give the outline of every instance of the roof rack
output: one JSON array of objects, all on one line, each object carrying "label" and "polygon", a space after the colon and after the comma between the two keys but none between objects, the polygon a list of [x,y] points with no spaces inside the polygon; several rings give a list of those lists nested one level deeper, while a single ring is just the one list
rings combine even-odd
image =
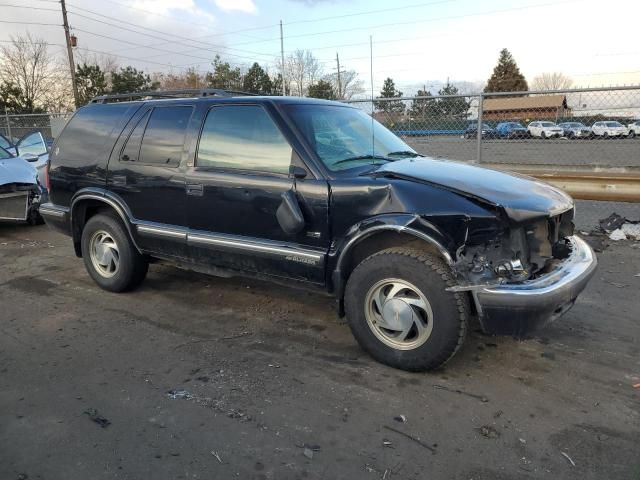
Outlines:
[{"label": "roof rack", "polygon": [[238,91],[210,88],[205,89],[194,89],[164,90],[137,92],[118,94],[102,95],[93,98],[90,103],[97,103],[101,104],[106,103],[122,102],[158,98],[163,98],[167,99],[172,98],[200,97],[215,96],[222,97],[251,96],[256,95],[251,93]]}]

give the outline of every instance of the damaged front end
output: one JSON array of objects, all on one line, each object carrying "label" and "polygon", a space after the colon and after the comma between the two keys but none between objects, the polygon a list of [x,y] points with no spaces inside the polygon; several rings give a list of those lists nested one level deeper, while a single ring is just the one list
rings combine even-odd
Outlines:
[{"label": "damaged front end", "polygon": [[41,223],[39,212],[39,208],[44,191],[38,181],[36,169],[18,157],[0,161],[0,221],[10,221],[27,222],[31,224]]},{"label": "damaged front end", "polygon": [[508,222],[492,236],[468,231],[467,239],[457,252],[454,268],[459,284],[450,290],[471,292],[483,330],[490,334],[504,334],[520,337],[525,336],[534,329],[566,312],[570,308],[593,274],[597,263],[595,255],[588,245],[573,234],[573,208],[563,212],[514,224]]}]

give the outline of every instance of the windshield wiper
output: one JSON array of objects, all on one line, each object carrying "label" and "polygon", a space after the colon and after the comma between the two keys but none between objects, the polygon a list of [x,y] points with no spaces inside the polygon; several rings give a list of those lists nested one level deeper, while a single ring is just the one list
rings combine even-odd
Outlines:
[{"label": "windshield wiper", "polygon": [[418,153],[413,151],[405,150],[403,151],[397,151],[391,152],[386,155],[391,156],[415,156],[424,157],[424,155]]},{"label": "windshield wiper", "polygon": [[384,156],[367,154],[368,155],[362,155],[345,158],[333,163],[332,166],[352,161],[361,160],[378,160],[393,161],[393,159],[388,158]]}]

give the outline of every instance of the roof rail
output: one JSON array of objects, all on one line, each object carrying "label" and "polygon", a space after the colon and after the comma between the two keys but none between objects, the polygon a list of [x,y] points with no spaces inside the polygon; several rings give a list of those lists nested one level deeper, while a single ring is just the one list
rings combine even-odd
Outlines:
[{"label": "roof rail", "polygon": [[169,90],[164,90],[137,92],[105,95],[98,96],[93,98],[90,103],[96,103],[100,104],[131,101],[158,98],[175,98],[198,97],[216,96],[221,97],[250,96],[256,95],[251,93],[239,91],[209,88],[203,89],[191,89]]}]

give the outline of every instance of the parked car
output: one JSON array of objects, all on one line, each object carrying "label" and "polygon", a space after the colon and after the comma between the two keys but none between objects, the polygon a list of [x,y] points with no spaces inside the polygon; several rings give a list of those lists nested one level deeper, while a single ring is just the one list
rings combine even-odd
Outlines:
[{"label": "parked car", "polygon": [[500,122],[496,127],[496,133],[498,137],[503,138],[525,138],[529,135],[527,129],[517,122]]},{"label": "parked car", "polygon": [[595,137],[599,137],[604,139],[616,137],[620,138],[628,136],[629,130],[624,125],[617,121],[600,121],[594,123],[592,127],[592,132]]},{"label": "parked car", "polygon": [[[477,138],[477,122],[469,122],[469,123],[464,133],[464,138],[469,139],[473,138]],[[483,138],[496,138],[496,131],[486,123],[483,123],[482,126],[481,134]]]},{"label": "parked car", "polygon": [[564,135],[564,130],[553,122],[545,121],[534,121],[528,125],[527,129],[531,137],[546,138],[560,137]]},{"label": "parked car", "polygon": [[[358,343],[378,361],[407,370],[435,369],[452,357],[464,341],[470,315],[477,314],[485,333],[522,335],[569,310],[595,270],[596,258],[590,247],[573,233],[573,200],[559,189],[537,180],[462,163],[423,157],[363,111],[341,103],[307,98],[243,96],[210,88],[199,93],[141,92],[140,97],[104,96],[77,110],[53,146],[48,172],[50,201],[40,208],[49,226],[69,235],[91,278],[103,289],[114,292],[134,289],[144,280],[151,258],[221,276],[244,275],[333,294]],[[163,95],[162,101],[146,97]]]},{"label": "parked car", "polygon": [[13,156],[10,152],[0,147],[0,221],[14,221],[27,222],[32,224],[43,223],[38,211],[44,191],[38,180],[36,168],[31,164],[22,158]]},{"label": "parked car", "polygon": [[628,137],[630,138],[634,138],[635,136],[640,135],[640,120],[637,120],[627,125],[628,133]]},{"label": "parked car", "polygon": [[564,130],[562,135],[570,139],[585,138],[590,138],[592,134],[591,128],[579,122],[564,122],[557,125]]}]

